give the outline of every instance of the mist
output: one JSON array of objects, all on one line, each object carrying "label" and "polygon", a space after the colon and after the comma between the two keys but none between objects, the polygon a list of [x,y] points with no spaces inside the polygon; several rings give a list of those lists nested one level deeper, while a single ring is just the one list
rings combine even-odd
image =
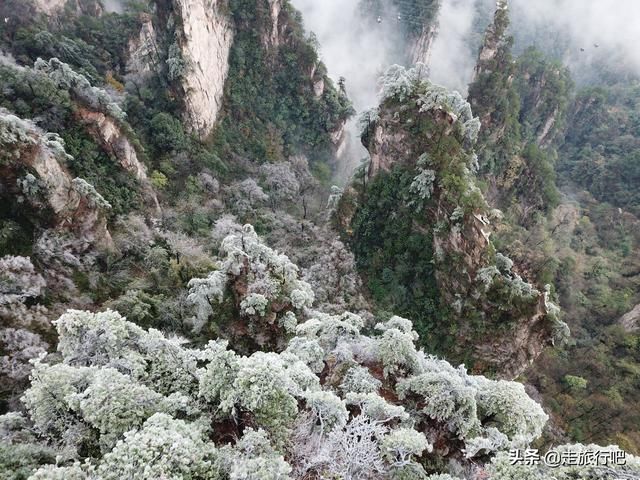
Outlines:
[{"label": "mist", "polygon": [[122,13],[124,10],[123,2],[120,0],[103,0],[104,7],[107,12],[112,13]]},{"label": "mist", "polygon": [[439,32],[434,43],[432,53],[430,65],[430,75],[433,82],[465,94],[472,79],[477,53],[482,41],[481,33],[489,24],[490,18],[481,23],[482,13],[487,10],[480,8],[489,2],[491,10],[495,5],[494,0],[485,1],[481,3],[476,0],[443,0],[439,17]]},{"label": "mist", "polygon": [[640,3],[636,0],[601,0],[595,1],[573,0],[513,0],[512,12],[513,28],[516,44],[519,49],[533,44],[542,50],[560,59],[570,67],[578,83],[589,83],[601,81],[598,70],[605,65],[610,71],[623,72],[640,75],[640,29],[637,24],[640,17]]},{"label": "mist", "polygon": [[[510,0],[511,34],[515,37],[514,53],[519,54],[530,46],[534,46],[551,57],[561,61],[569,67],[576,82],[580,85],[607,82],[607,73],[640,75],[640,28],[636,25],[640,15],[640,0]],[[472,80],[474,67],[484,31],[491,20],[495,4],[495,0],[443,0],[440,18],[440,33],[434,45],[431,67],[432,81],[465,93],[468,83]]]},{"label": "mist", "polygon": [[[520,53],[532,45],[569,66],[578,85],[606,82],[607,72],[640,74],[640,29],[634,20],[640,19],[640,0],[510,0],[511,32],[515,40],[514,53]],[[390,1],[382,2],[388,6],[380,19],[366,19],[358,9],[360,0],[291,0],[292,4],[301,11],[306,30],[315,34],[319,43],[319,53],[334,81],[343,76],[346,80],[347,92],[358,114],[378,104],[378,78],[383,71],[394,63],[403,63],[406,59],[406,45]],[[439,18],[439,32],[433,46],[430,64],[430,75],[433,82],[465,94],[473,77],[473,71],[486,27],[492,21],[496,0],[443,0]],[[368,154],[359,141],[356,119],[349,124],[350,141],[340,169],[341,183],[346,182],[353,169]]]},{"label": "mist", "polygon": [[368,153],[360,143],[358,126],[358,117],[363,111],[378,105],[378,78],[391,64],[401,62],[404,51],[396,13],[391,7],[381,15],[380,21],[364,18],[358,10],[360,0],[292,0],[292,4],[302,13],[306,32],[313,32],[320,44],[319,49],[320,57],[327,67],[330,77],[337,82],[341,76],[346,79],[346,89],[357,113],[348,126],[348,138],[347,148],[339,166],[336,181],[342,184],[347,182],[352,172],[362,159],[367,157]]}]

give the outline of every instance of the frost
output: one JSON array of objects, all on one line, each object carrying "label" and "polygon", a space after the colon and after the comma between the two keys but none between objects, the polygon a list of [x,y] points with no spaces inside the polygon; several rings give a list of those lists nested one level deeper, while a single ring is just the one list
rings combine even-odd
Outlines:
[{"label": "frost", "polygon": [[385,423],[394,419],[405,420],[409,420],[409,415],[402,406],[398,406],[390,404],[382,397],[375,393],[348,393],[346,396],[347,403],[353,405],[358,405],[362,413],[373,420]]},{"label": "frost", "polygon": [[5,256],[0,258],[0,305],[18,303],[30,298],[41,296],[46,286],[44,278],[36,272],[35,268],[30,258],[18,256]]},{"label": "frost", "polygon": [[111,205],[96,191],[95,187],[82,178],[74,178],[72,181],[72,188],[83,197],[86,198],[90,206],[93,208],[112,209]]},{"label": "frost", "polygon": [[429,444],[424,434],[411,429],[402,428],[393,431],[382,440],[382,449],[386,458],[395,467],[402,467],[411,463],[413,456],[422,456],[422,452],[426,450],[430,452],[433,450],[433,446]]},{"label": "frost", "polygon": [[360,394],[373,393],[378,391],[382,384],[379,380],[372,376],[367,368],[357,365],[348,370],[340,386],[341,389],[346,393],[350,392]]},{"label": "frost", "polygon": [[165,414],[159,413],[148,419],[140,430],[133,430],[125,434],[124,440],[120,441],[110,453],[106,454],[97,470],[99,477],[104,480],[119,480],[123,478],[199,478],[213,480],[220,479],[216,466],[216,450],[213,444],[205,441],[203,431],[194,424],[175,419]]},{"label": "frost", "polygon": [[67,64],[56,58],[52,58],[48,62],[39,58],[34,65],[34,69],[45,74],[60,87],[72,91],[75,96],[94,109],[100,110],[118,120],[125,121],[126,115],[112,98],[105,90],[92,86],[88,79],[83,75],[76,72]]},{"label": "frost", "polygon": [[240,303],[241,310],[244,314],[249,315],[255,315],[264,316],[269,302],[267,298],[263,295],[255,293],[251,293]]},{"label": "frost", "polygon": [[314,392],[310,392],[305,395],[305,399],[308,407],[311,411],[314,419],[319,426],[321,435],[330,431],[336,428],[342,428],[346,423],[349,415],[347,411],[345,402],[334,394],[328,391],[318,391]]}]

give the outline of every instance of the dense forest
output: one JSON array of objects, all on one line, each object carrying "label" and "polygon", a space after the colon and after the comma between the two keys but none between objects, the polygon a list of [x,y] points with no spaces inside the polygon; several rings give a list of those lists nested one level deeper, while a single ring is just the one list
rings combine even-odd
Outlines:
[{"label": "dense forest", "polygon": [[[520,3],[470,1],[468,28],[459,56],[473,52],[474,74],[466,92],[451,91],[430,81],[433,44],[450,33],[452,6],[443,1],[363,0],[353,2],[360,29],[392,28],[397,65],[379,65],[377,106],[359,113],[348,95],[351,80],[325,66],[331,55],[305,27],[306,11],[288,0],[4,0],[0,10],[0,479],[420,480],[640,478],[640,474],[640,372],[640,103],[640,77],[599,56],[590,68],[567,61],[568,37],[534,29]],[[350,158],[354,140],[363,144],[367,158]],[[344,179],[345,164],[361,164]],[[339,55],[354,54],[347,44]]]}]

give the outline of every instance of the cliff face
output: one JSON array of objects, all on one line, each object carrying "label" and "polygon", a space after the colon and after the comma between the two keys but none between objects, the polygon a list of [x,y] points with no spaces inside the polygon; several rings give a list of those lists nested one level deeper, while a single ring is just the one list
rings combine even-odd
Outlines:
[{"label": "cliff face", "polygon": [[136,149],[122,129],[113,119],[102,113],[80,107],[77,114],[80,120],[104,151],[108,153],[116,159],[122,169],[132,174],[140,182],[147,204],[158,217],[161,213],[160,206],[155,192],[148,177],[146,167],[139,159]]},{"label": "cliff face", "polygon": [[277,48],[281,43],[281,35],[282,23],[280,18],[283,8],[283,0],[267,0],[267,7],[269,11],[270,25],[264,30],[263,37],[263,44],[268,48],[272,47]]},{"label": "cliff face", "polygon": [[185,69],[181,82],[185,97],[185,115],[188,125],[202,137],[206,137],[213,128],[222,105],[224,85],[229,69],[228,59],[233,39],[233,29],[229,19],[221,12],[225,0],[174,0],[174,9],[179,18],[176,28]]},{"label": "cliff face", "polygon": [[413,64],[422,63],[426,65],[430,63],[433,45],[438,33],[438,26],[436,22],[424,26],[420,34],[409,41],[409,58]]},{"label": "cliff face", "polygon": [[91,186],[82,180],[73,178],[64,165],[65,152],[58,138],[40,131],[33,123],[14,116],[5,111],[0,111],[0,133],[4,152],[0,166],[2,190],[13,201],[20,198],[36,211],[51,213],[47,221],[50,226],[56,229],[69,232],[95,246],[110,247],[112,243],[104,212],[108,205]]},{"label": "cliff face", "polygon": [[37,10],[47,15],[53,15],[60,12],[65,6],[68,0],[33,0],[33,3]]},{"label": "cliff face", "polygon": [[157,35],[153,23],[153,17],[148,14],[141,14],[139,18],[141,25],[138,36],[131,38],[128,44],[128,53],[126,69],[128,74],[146,75],[152,72],[158,63],[158,52],[159,48]]},{"label": "cliff face", "polygon": [[[364,188],[360,187],[360,198],[346,198],[342,211],[350,211],[354,215],[347,222],[357,260],[370,284],[382,283],[379,292],[392,291],[400,284],[397,295],[411,293],[428,308],[438,305],[434,312],[424,316],[423,335],[429,342],[441,344],[445,354],[464,362],[476,371],[490,371],[511,379],[526,369],[545,347],[553,343],[554,334],[566,327],[557,319],[556,307],[548,301],[548,294],[527,282],[510,259],[496,252],[490,238],[492,212],[475,183],[475,156],[472,145],[478,123],[463,99],[422,81],[407,80],[411,73],[398,75],[402,82],[413,85],[408,92],[401,92],[386,99],[364,133],[363,142],[372,156]],[[392,264],[403,256],[412,257],[405,263]],[[344,206],[349,200],[356,203],[355,211]],[[398,248],[388,259],[386,250]],[[389,302],[385,292],[377,296]],[[420,313],[400,312],[410,317]],[[395,277],[390,283],[383,279]],[[378,272],[376,265],[384,266]]]}]

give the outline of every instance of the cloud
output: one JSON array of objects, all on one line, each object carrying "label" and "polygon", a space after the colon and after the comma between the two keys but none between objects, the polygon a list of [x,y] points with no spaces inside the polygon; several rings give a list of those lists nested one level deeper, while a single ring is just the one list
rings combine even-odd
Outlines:
[{"label": "cloud", "polygon": [[[400,62],[404,53],[397,15],[390,6],[381,16],[379,23],[377,19],[365,18],[359,8],[360,0],[292,0],[292,4],[302,13],[306,30],[315,34],[319,42],[321,59],[327,66],[330,77],[336,81],[341,77],[345,77],[348,94],[358,113],[378,105],[378,78],[389,65]],[[351,172],[368,153],[358,140],[357,115],[348,126],[350,141],[340,169],[343,183]]]},{"label": "cloud", "polygon": [[[511,31],[515,38],[515,54],[534,44],[544,52],[561,60],[570,67],[578,83],[602,82],[602,65],[613,71],[628,70],[640,75],[640,29],[634,20],[640,18],[640,0],[509,0],[512,24]],[[358,6],[367,4],[361,0],[291,0],[292,4],[301,11],[307,31],[314,32],[320,44],[320,54],[334,80],[345,76],[348,93],[358,113],[378,104],[378,76],[390,65],[406,60],[406,45],[390,0],[382,1],[386,8],[379,21],[364,18]],[[495,0],[443,0],[439,20],[439,33],[433,47],[430,66],[431,77],[434,82],[465,93],[472,78],[478,51],[486,28],[492,19],[496,4]],[[349,171],[367,154],[357,139],[356,121],[349,124],[352,139],[343,171]]]},{"label": "cloud", "polygon": [[[532,45],[569,66],[579,84],[604,82],[603,71],[640,75],[640,29],[633,20],[640,18],[640,0],[510,0],[511,33],[515,39],[514,52],[518,53]],[[490,21],[495,5],[495,0],[443,0],[440,22],[440,34],[434,45],[431,68],[433,80],[448,87],[463,91],[472,78],[473,68],[484,30]]]},{"label": "cloud", "polygon": [[614,71],[626,71],[640,76],[640,30],[636,20],[640,18],[640,2],[636,0],[535,0],[512,0],[512,17],[515,37],[519,48],[534,44],[541,49],[558,57],[568,65],[581,82],[599,81],[597,70],[603,65]]},{"label": "cloud", "polygon": [[476,33],[486,28],[488,21],[481,25],[477,23],[481,10],[476,0],[443,0],[439,18],[439,33],[434,43],[430,65],[431,78],[433,82],[465,94],[472,77],[476,61],[476,54],[482,38]]},{"label": "cloud", "polygon": [[122,0],[103,0],[104,7],[107,12],[114,13],[122,13],[124,9]]}]

